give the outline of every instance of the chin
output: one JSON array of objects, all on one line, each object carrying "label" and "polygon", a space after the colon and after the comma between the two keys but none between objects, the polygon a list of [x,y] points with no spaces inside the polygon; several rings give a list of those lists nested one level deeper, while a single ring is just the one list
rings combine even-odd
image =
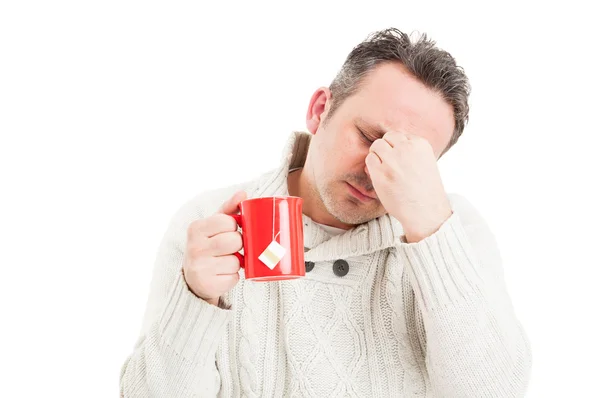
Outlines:
[{"label": "chin", "polygon": [[339,193],[325,202],[328,212],[338,220],[349,225],[359,225],[381,216],[386,213],[381,210],[381,206],[377,204],[368,204],[362,203],[347,193]]},{"label": "chin", "polygon": [[370,214],[354,212],[349,212],[347,213],[338,213],[340,214],[331,213],[334,217],[345,224],[352,225],[359,225],[370,221],[380,216],[377,214]]}]

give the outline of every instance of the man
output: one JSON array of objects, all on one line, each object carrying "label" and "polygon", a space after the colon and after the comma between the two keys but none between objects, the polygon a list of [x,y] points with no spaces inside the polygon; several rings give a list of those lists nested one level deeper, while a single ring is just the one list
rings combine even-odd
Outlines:
[{"label": "man", "polygon": [[[121,391],[125,397],[239,397],[339,397],[524,397],[530,370],[530,350],[525,333],[516,318],[503,281],[501,261],[494,238],[480,215],[463,197],[446,194],[435,161],[457,141],[467,123],[469,82],[452,57],[423,36],[416,42],[394,28],[373,34],[351,52],[330,88],[319,88],[311,98],[306,119],[309,133],[292,134],[280,167],[251,182],[201,195],[184,206],[173,219],[159,250],[141,337],[121,371]],[[242,239],[231,216],[245,197],[288,195],[303,197],[306,277],[299,280],[263,283],[247,282],[239,275],[240,265],[234,254],[242,248]]]}]

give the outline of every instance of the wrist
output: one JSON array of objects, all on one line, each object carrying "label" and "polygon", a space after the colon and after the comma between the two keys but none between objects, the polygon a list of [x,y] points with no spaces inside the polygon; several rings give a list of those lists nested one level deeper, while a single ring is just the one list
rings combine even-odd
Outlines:
[{"label": "wrist", "polygon": [[198,298],[210,304],[215,306],[219,306],[219,303],[220,299],[218,298],[208,298],[202,297],[202,296],[197,294],[190,288],[189,290]]},{"label": "wrist", "polygon": [[433,216],[430,212],[430,217],[425,217],[408,222],[402,223],[401,221],[407,243],[415,243],[427,238],[437,232],[440,228],[450,217],[453,213],[451,209],[437,216]]}]

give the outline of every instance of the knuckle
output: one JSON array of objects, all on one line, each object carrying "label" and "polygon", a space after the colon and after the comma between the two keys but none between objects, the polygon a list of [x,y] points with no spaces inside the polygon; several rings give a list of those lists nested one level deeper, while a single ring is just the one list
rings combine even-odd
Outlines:
[{"label": "knuckle", "polygon": [[399,137],[395,142],[395,146],[402,147],[406,147],[404,146],[410,145],[410,140],[406,139],[402,139]]},{"label": "knuckle", "polygon": [[409,145],[414,148],[423,148],[424,146],[424,142],[421,140],[418,139],[414,139],[410,141],[409,140],[408,145]]},{"label": "knuckle", "polygon": [[243,245],[243,237],[241,233],[236,231],[235,233],[234,231],[233,241],[234,239],[234,248],[238,251],[242,249]]},{"label": "knuckle", "polygon": [[412,143],[416,146],[425,148],[429,146],[430,146],[429,141],[424,138],[420,136],[416,136],[412,139]]},{"label": "knuckle", "polygon": [[240,275],[236,273],[229,276],[228,290],[229,290],[235,286],[238,282],[240,278]]},{"label": "knuckle", "polygon": [[237,224],[234,218],[229,215],[223,214],[217,214],[213,216],[216,225],[220,231],[225,232],[232,232],[237,230]]},{"label": "knuckle", "polygon": [[240,261],[238,257],[234,255],[229,255],[231,256],[228,256],[229,261],[232,265],[232,267],[235,271],[239,271],[240,267]]},{"label": "knuckle", "polygon": [[395,179],[395,174],[394,170],[390,167],[386,167],[383,171],[384,176],[388,179],[392,180]]}]

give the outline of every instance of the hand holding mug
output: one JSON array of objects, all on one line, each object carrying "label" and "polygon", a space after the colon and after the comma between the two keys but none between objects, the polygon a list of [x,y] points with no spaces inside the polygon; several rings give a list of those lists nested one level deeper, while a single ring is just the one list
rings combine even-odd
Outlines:
[{"label": "hand holding mug", "polygon": [[240,191],[222,205],[218,212],[210,217],[194,221],[189,225],[187,233],[187,243],[184,256],[183,271],[185,280],[190,290],[197,296],[216,306],[220,296],[230,291],[239,281],[240,262],[235,254],[242,249],[242,237],[238,230],[238,226],[234,218],[230,215],[238,211],[240,202],[246,198],[246,192]]}]

